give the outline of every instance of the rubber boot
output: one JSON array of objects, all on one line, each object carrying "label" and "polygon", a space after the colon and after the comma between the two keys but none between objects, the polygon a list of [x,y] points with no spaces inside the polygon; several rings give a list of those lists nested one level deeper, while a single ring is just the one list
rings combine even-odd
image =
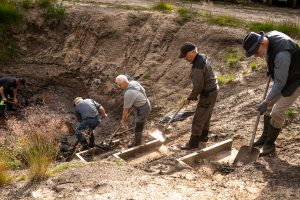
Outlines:
[{"label": "rubber boot", "polygon": [[254,142],[253,145],[254,147],[258,146],[262,146],[265,142],[267,138],[267,136],[269,124],[271,117],[269,116],[264,115],[264,125],[262,134],[259,139]]},{"label": "rubber boot", "polygon": [[94,131],[92,131],[90,136],[89,139],[89,147],[91,148],[95,147],[95,136]]},{"label": "rubber boot", "polygon": [[135,136],[133,142],[126,147],[131,148],[137,146],[141,144],[142,136],[142,132],[135,132]]},{"label": "rubber boot", "polygon": [[263,156],[271,153],[275,151],[276,148],[275,143],[276,140],[281,130],[280,128],[276,128],[269,124],[268,131],[267,135],[268,135],[266,140],[261,149],[260,150],[260,156]]},{"label": "rubber boot", "polygon": [[207,130],[203,130],[201,135],[199,139],[199,142],[207,142],[208,140],[208,135],[209,131]]},{"label": "rubber boot", "polygon": [[82,146],[80,150],[81,151],[88,150],[89,148],[88,142],[85,140],[80,142]]},{"label": "rubber boot", "polygon": [[181,150],[190,150],[196,148],[198,148],[199,140],[200,140],[200,136],[196,135],[191,135],[189,142],[185,144],[186,145],[180,147]]}]

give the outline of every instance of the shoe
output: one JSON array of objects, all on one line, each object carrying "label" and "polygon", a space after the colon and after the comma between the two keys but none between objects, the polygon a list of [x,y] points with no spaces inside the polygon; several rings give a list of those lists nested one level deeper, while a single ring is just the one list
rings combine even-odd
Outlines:
[{"label": "shoe", "polygon": [[180,147],[181,150],[189,150],[193,149],[198,148],[198,146],[200,138],[198,135],[194,136],[196,135],[191,135],[189,142],[185,144],[186,145]]},{"label": "shoe", "polygon": [[273,152],[275,152],[276,149],[275,142],[281,130],[280,128],[276,128],[269,124],[267,136],[267,138],[265,142],[260,150],[260,156],[263,156],[269,154]]},{"label": "shoe", "polygon": [[136,132],[135,135],[133,142],[130,144],[126,146],[129,148],[130,148],[141,145],[142,137],[142,132]]}]

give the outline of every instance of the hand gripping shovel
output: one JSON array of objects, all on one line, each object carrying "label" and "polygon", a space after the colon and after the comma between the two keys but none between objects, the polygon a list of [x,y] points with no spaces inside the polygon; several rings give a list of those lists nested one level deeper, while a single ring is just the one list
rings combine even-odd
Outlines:
[{"label": "hand gripping shovel", "polygon": [[[254,140],[256,132],[260,118],[261,114],[259,113],[258,112],[257,116],[253,132],[251,138],[249,146],[241,146],[241,147],[233,163],[235,165],[239,162],[243,163],[244,164],[248,164],[248,163],[256,161],[259,156],[260,152],[259,149],[253,147]],[[270,77],[267,83],[266,89],[265,89],[263,97],[263,101],[265,99],[268,89],[270,83],[271,77]]]},{"label": "hand gripping shovel", "polygon": [[178,109],[166,125],[163,129],[162,131],[158,129],[157,129],[150,133],[151,136],[162,142],[164,142],[166,140],[166,136],[164,134],[170,124],[177,114],[182,108],[185,104],[185,100],[183,100],[180,105]]}]

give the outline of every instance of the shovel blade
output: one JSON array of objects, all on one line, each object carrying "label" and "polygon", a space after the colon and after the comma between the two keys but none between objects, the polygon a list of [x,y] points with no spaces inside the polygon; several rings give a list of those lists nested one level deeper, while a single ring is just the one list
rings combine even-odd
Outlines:
[{"label": "shovel blade", "polygon": [[239,163],[247,164],[251,162],[255,162],[258,158],[260,153],[259,149],[253,147],[251,151],[249,146],[241,146],[241,147],[233,163],[235,166],[238,162]]},{"label": "shovel blade", "polygon": [[148,134],[150,135],[156,139],[162,142],[163,142],[167,139],[166,138],[162,132],[158,129],[157,129],[153,131]]}]

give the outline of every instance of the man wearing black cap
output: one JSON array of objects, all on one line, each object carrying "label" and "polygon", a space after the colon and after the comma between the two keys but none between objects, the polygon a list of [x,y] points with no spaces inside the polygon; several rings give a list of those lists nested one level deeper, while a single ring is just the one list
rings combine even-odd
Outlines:
[{"label": "man wearing black cap", "polygon": [[243,47],[246,52],[246,57],[251,57],[253,54],[255,57],[266,58],[268,70],[268,74],[270,74],[274,83],[265,100],[259,104],[257,110],[262,114],[264,114],[264,125],[263,132],[259,139],[254,142],[254,146],[262,146],[260,151],[262,156],[275,151],[275,142],[283,126],[285,118],[285,114],[288,109],[297,99],[300,95],[300,52],[298,44],[288,36],[278,31],[272,31],[267,33],[262,32],[258,33],[251,32],[247,34],[243,41]]},{"label": "man wearing black cap", "polygon": [[[21,78],[17,78],[9,76],[5,76],[5,77],[0,78],[0,93],[1,97],[0,108],[0,115],[5,117],[6,115],[6,109],[11,110],[16,110],[13,106],[13,104],[17,104],[17,89],[20,84],[25,85],[25,80]],[[7,108],[6,106],[7,104]]]},{"label": "man wearing black cap", "polygon": [[179,58],[183,58],[192,64],[191,78],[193,84],[193,88],[190,94],[185,101],[186,105],[190,103],[190,101],[194,101],[198,100],[198,96],[200,96],[195,113],[192,124],[192,132],[188,143],[180,148],[183,150],[188,150],[193,149],[198,147],[199,142],[208,142],[208,135],[211,116],[217,97],[218,93],[218,86],[216,78],[211,66],[210,62],[206,55],[198,53],[197,48],[194,44],[187,42],[181,48],[180,54]]}]

